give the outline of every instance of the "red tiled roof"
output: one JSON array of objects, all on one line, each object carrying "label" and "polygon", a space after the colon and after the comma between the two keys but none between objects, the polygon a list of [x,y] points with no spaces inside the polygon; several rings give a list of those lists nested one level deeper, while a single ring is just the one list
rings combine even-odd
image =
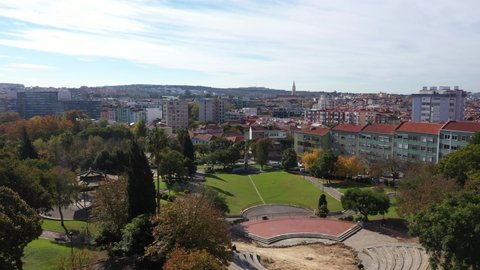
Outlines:
[{"label": "red tiled roof", "polygon": [[363,125],[343,124],[339,124],[332,128],[332,130],[337,131],[355,132],[357,132],[361,131],[364,127]]},{"label": "red tiled roof", "polygon": [[320,127],[305,127],[307,128],[303,128],[299,131],[302,133],[311,134],[317,135],[324,136],[328,134],[329,130],[328,128]]},{"label": "red tiled roof", "polygon": [[217,137],[211,134],[197,134],[193,137],[195,138],[206,141],[208,141],[212,140],[216,138]]},{"label": "red tiled roof", "polygon": [[246,140],[244,139],[246,138],[242,135],[233,135],[231,136],[226,136],[225,138],[230,141],[234,143],[238,143],[238,142]]},{"label": "red tiled roof", "polygon": [[363,131],[375,133],[390,134],[394,134],[394,132],[399,125],[395,124],[368,124],[363,130]]},{"label": "red tiled roof", "polygon": [[433,123],[421,122],[403,122],[397,129],[397,131],[419,133],[437,135],[444,124]]},{"label": "red tiled roof", "polygon": [[457,121],[450,121],[441,129],[444,130],[461,131],[470,132],[480,132],[480,122]]}]

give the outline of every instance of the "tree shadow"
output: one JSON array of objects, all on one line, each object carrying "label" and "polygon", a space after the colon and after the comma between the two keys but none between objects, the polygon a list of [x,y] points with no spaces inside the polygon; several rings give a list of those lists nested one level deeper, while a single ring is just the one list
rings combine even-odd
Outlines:
[{"label": "tree shadow", "polygon": [[226,196],[235,197],[235,195],[227,191],[221,189],[217,187],[211,186],[208,187],[218,192],[219,193],[226,195]]},{"label": "tree shadow", "polygon": [[222,178],[214,174],[213,174],[207,173],[209,174],[205,174],[205,177],[207,177],[223,181],[225,182],[226,181]]},{"label": "tree shadow", "polygon": [[368,230],[373,231],[385,235],[397,238],[408,238],[406,239],[413,237],[409,234],[408,223],[406,220],[398,218],[388,218],[384,220],[372,220],[364,223],[364,228]]}]

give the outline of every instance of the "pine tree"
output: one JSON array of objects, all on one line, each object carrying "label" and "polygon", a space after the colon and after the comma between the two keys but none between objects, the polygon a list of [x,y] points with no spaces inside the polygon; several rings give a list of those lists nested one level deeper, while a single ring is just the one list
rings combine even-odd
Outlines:
[{"label": "pine tree", "polygon": [[25,127],[22,130],[22,140],[20,150],[20,159],[29,159],[27,158],[34,159],[38,159],[38,154],[32,143],[26,130]]},{"label": "pine tree", "polygon": [[196,171],[196,167],[194,164],[195,157],[194,153],[195,149],[187,130],[183,129],[177,131],[177,137],[181,147],[183,156],[187,159],[185,161],[185,165],[188,169],[190,175],[193,175]]},{"label": "pine tree", "polygon": [[156,206],[155,199],[155,189],[153,181],[153,175],[150,169],[148,160],[136,141],[132,141],[129,152],[128,186],[128,196],[129,208],[128,215],[130,220],[142,214],[151,214],[155,213]]}]

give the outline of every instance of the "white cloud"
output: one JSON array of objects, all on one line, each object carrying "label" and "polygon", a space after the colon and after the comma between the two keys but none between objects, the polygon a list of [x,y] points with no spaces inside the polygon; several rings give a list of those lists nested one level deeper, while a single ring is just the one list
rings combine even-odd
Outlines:
[{"label": "white cloud", "polygon": [[55,68],[54,66],[38,64],[26,63],[13,63],[8,65],[7,64],[7,69],[19,69],[30,70],[45,71],[54,70]]},{"label": "white cloud", "polygon": [[[262,2],[258,1],[194,1],[195,7],[173,5],[170,1],[72,0],[64,1],[45,0],[41,1],[12,1],[0,4],[0,16],[23,22],[22,26],[13,27],[0,38],[0,45],[75,56],[81,59],[108,57],[170,69],[184,69],[209,74],[205,81],[214,85],[229,86],[253,84],[278,87],[294,79],[313,90],[356,88],[374,88],[378,90],[390,87],[417,87],[426,83],[461,84],[474,86],[472,82],[459,82],[454,79],[477,68],[480,57],[477,52],[480,42],[477,11],[480,7],[479,1],[421,1],[325,1],[311,0]],[[447,73],[453,82],[444,82]]]}]

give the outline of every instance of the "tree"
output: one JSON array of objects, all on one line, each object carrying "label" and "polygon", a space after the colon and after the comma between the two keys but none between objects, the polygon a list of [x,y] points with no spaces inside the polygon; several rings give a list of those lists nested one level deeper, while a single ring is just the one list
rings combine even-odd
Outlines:
[{"label": "tree", "polygon": [[128,210],[129,220],[130,220],[139,215],[144,214],[153,214],[156,208],[155,197],[155,188],[153,182],[153,176],[147,159],[144,153],[136,142],[132,140],[129,151],[129,167],[127,175],[128,175]]},{"label": "tree", "polygon": [[195,149],[187,130],[183,129],[181,129],[177,131],[177,138],[179,142],[182,149],[182,153],[184,157],[189,160],[185,160],[185,164],[188,169],[189,173],[189,175],[191,175],[195,174],[196,170],[196,166],[194,165],[195,157]]},{"label": "tree", "polygon": [[340,200],[344,209],[348,209],[357,211],[364,216],[364,220],[368,220],[368,215],[383,214],[387,213],[390,206],[390,201],[387,195],[383,193],[374,191],[369,189],[367,190],[363,190],[356,188],[347,190]]},{"label": "tree", "polygon": [[227,249],[231,244],[228,231],[227,226],[219,211],[215,209],[212,203],[203,197],[193,196],[191,195],[184,198],[180,198],[165,206],[162,211],[154,217],[152,221],[153,227],[154,242],[146,249],[146,255],[150,260],[155,261],[164,262],[170,253],[177,247],[181,247],[188,251],[195,250],[204,250],[220,261],[223,265],[227,265],[229,259],[231,254]]},{"label": "tree", "polygon": [[349,178],[360,174],[365,171],[365,169],[360,159],[356,156],[339,156],[336,162],[335,167],[335,172],[336,176],[341,177]]},{"label": "tree", "polygon": [[28,243],[40,236],[42,230],[41,227],[41,218],[37,215],[36,211],[29,206],[18,194],[9,188],[0,186],[0,257],[0,269],[22,269],[22,264],[23,250]]},{"label": "tree", "polygon": [[434,166],[424,165],[412,169],[404,176],[399,186],[397,195],[397,210],[403,217],[410,217],[432,204],[440,203],[445,198],[446,194],[458,191],[460,188],[454,180],[447,179],[440,175],[434,175]]},{"label": "tree", "polygon": [[49,172],[51,165],[47,162],[35,159],[18,160],[5,154],[5,156],[0,159],[0,186],[8,187],[18,193],[22,199],[26,201],[29,206],[35,209],[43,208],[44,209],[51,209],[52,205],[52,194],[51,189],[52,181],[50,181]]},{"label": "tree", "polygon": [[221,194],[216,190],[212,187],[208,186],[206,186],[203,193],[203,196],[213,204],[216,208],[219,211],[223,214],[230,212],[230,210],[226,200],[226,197],[222,194]]},{"label": "tree", "polygon": [[164,266],[163,270],[226,270],[227,268],[220,263],[215,257],[210,254],[205,250],[186,250],[180,247],[175,249],[170,255]]},{"label": "tree", "polygon": [[137,140],[141,138],[145,138],[147,135],[147,129],[145,121],[142,119],[143,120],[139,120],[136,124],[135,122],[134,130],[133,132],[135,137]]},{"label": "tree", "polygon": [[480,171],[480,144],[470,144],[454,152],[447,155],[439,162],[438,167],[438,172],[442,174],[445,177],[455,179],[459,184],[463,186],[468,177],[468,173],[472,173],[475,171]]},{"label": "tree", "polygon": [[52,191],[52,195],[55,205],[56,205],[60,215],[61,225],[64,229],[67,236],[69,232],[64,223],[63,208],[68,207],[77,197],[78,192],[76,179],[75,174],[71,172],[64,168],[56,167],[51,172],[51,177],[53,181]]},{"label": "tree", "polygon": [[296,152],[293,148],[289,148],[283,152],[281,163],[283,167],[286,171],[288,171],[293,168],[297,166],[297,156]]},{"label": "tree", "polygon": [[330,150],[326,150],[328,151],[323,152],[321,156],[315,161],[310,170],[312,175],[315,177],[320,178],[329,178],[334,173],[335,165],[337,158],[332,154],[334,153]]},{"label": "tree", "polygon": [[480,144],[480,132],[475,132],[471,139],[469,140],[469,144],[478,144],[476,145]]},{"label": "tree", "polygon": [[168,152],[162,160],[160,164],[160,170],[159,172],[161,176],[169,182],[172,182],[174,176],[177,178],[181,178],[185,177],[188,173],[187,169],[184,166],[184,158],[182,154],[177,151],[173,150]]},{"label": "tree", "polygon": [[127,193],[128,183],[125,177],[121,176],[116,180],[107,179],[96,189],[92,211],[92,219],[100,225],[101,231],[101,236],[96,239],[97,244],[102,245],[109,244],[121,239],[117,238],[121,233],[122,228],[128,223],[128,195]]},{"label": "tree", "polygon": [[258,139],[255,144],[255,150],[254,154],[255,160],[261,166],[262,170],[264,166],[268,161],[268,154],[272,147],[272,141],[266,138],[261,138],[263,139]]},{"label": "tree", "polygon": [[20,159],[28,159],[28,158],[32,159],[36,159],[38,158],[38,154],[32,143],[28,134],[25,127],[23,127],[22,130],[22,134],[20,150]]},{"label": "tree", "polygon": [[168,139],[163,129],[154,128],[147,136],[147,150],[150,154],[151,159],[156,166],[157,174],[156,178],[157,184],[157,190],[156,194],[157,202],[157,212],[160,208],[160,195],[159,191],[160,183],[160,164],[165,151],[166,151],[167,143]]},{"label": "tree", "polygon": [[320,217],[326,217],[329,212],[328,207],[328,203],[326,199],[326,195],[325,194],[321,194],[320,198],[319,196],[319,200],[318,207],[319,211],[318,213]]},{"label": "tree", "polygon": [[478,224],[480,224],[480,195],[475,192],[461,192],[461,193],[449,196],[440,203],[434,204],[416,214],[410,226],[412,234],[419,237],[420,242],[430,256],[430,264],[432,269],[436,269],[440,266],[443,269],[480,269],[480,243],[479,239],[480,231]]},{"label": "tree", "polygon": [[314,149],[310,152],[304,152],[301,158],[302,162],[303,165],[306,171],[310,171],[310,170],[312,166],[318,158],[322,155],[322,151],[319,149]]},{"label": "tree", "polygon": [[153,238],[152,235],[152,225],[148,217],[144,215],[141,215],[136,217],[122,229],[122,237],[120,241],[114,245],[113,253],[124,256],[137,255],[143,255],[145,247],[152,243]]}]

